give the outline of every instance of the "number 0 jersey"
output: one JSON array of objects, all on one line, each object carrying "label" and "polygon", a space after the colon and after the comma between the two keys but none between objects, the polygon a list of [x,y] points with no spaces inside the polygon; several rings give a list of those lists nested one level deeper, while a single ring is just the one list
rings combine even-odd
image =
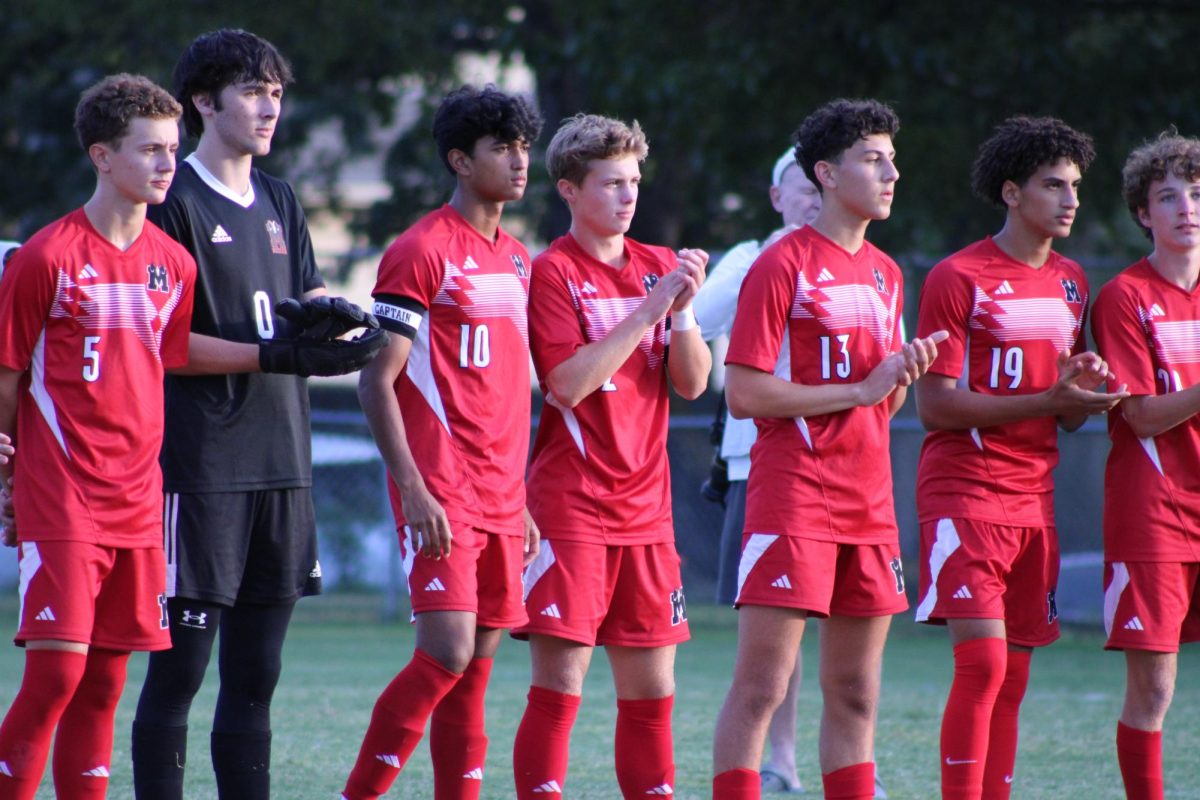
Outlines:
[{"label": "number 0 jersey", "polygon": [[[750,367],[802,385],[848,384],[862,381],[884,358],[901,347],[902,275],[896,263],[868,241],[853,255],[808,226],[786,236],[762,253],[747,274],[740,293],[726,363]],[[759,436],[753,448],[747,488],[745,531],[856,544],[894,543],[897,537],[892,492],[889,445],[889,404],[887,400],[875,405],[804,418],[756,419]]]},{"label": "number 0 jersey", "polygon": [[81,208],[43,229],[16,252],[0,282],[0,365],[21,373],[17,417],[14,499],[18,531],[21,541],[71,540],[111,547],[161,546],[162,478],[156,461],[163,436],[163,369],[185,365],[196,268],[188,253],[149,221],[133,244],[123,252],[95,230]]},{"label": "number 0 jersey", "polygon": [[[1112,446],[1105,471],[1104,538],[1106,561],[1200,561],[1200,417],[1195,415],[1153,438],[1137,438],[1119,408],[1107,414]],[[1200,289],[1188,292],[1162,278],[1145,258],[1119,274],[1099,291],[1093,311],[1092,327],[1098,351],[1108,363],[1118,383],[1126,383],[1132,396],[1158,396],[1200,384]]]},{"label": "number 0 jersey", "polygon": [[529,479],[530,509],[545,538],[613,545],[641,545],[674,542],[666,441],[669,410],[666,367],[667,324],[665,318],[646,331],[633,353],[602,386],[569,410],[560,406],[549,391],[544,377],[586,344],[602,340],[642,302],[660,277],[676,269],[676,256],[668,248],[647,246],[625,237],[626,264],[618,270],[590,256],[569,233],[556,240],[535,262],[530,300],[531,350],[546,399],[534,447]]},{"label": "number 0 jersey", "polygon": [[[180,165],[164,204],[150,207],[149,216],[193,255],[199,268],[192,331],[230,341],[257,344],[261,339],[287,335],[284,321],[272,314],[276,302],[325,286],[316,266],[304,214],[290,186],[255,169],[250,170],[251,193],[239,197],[210,174],[193,154]],[[290,375],[245,373],[195,376],[168,375],[166,386],[166,434],[161,461],[168,492],[235,492],[312,486],[308,391],[305,379]]]},{"label": "number 0 jersey", "polygon": [[[523,535],[524,475],[529,440],[530,386],[527,316],[530,260],[526,248],[500,228],[494,242],[485,238],[448,204],[421,219],[392,243],[381,262],[374,292],[374,311],[384,328],[414,339],[408,360],[395,388],[412,455],[429,491],[442,505],[450,521],[498,534]],[[399,492],[389,480],[392,503],[398,523],[404,524]]]},{"label": "number 0 jersey", "polygon": [[[1007,396],[1040,393],[1058,380],[1057,358],[1060,351],[1083,352],[1085,346],[1083,329],[1088,301],[1088,284],[1080,265],[1053,252],[1039,269],[1011,258],[988,237],[946,258],[931,270],[921,291],[917,335],[923,337],[943,328],[950,338],[938,345],[939,356],[928,372],[956,379],[960,388],[984,394]],[[1017,527],[1054,526],[1052,470],[1058,461],[1057,418],[1046,416],[982,428],[931,431],[924,440],[918,470],[917,493],[918,516],[922,523],[944,518],[964,518]]]}]

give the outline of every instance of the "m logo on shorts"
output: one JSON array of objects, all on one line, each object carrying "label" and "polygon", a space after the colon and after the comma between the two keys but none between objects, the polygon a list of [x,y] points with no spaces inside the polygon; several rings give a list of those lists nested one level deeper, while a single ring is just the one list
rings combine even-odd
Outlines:
[{"label": "m logo on shorts", "polygon": [[905,590],[905,586],[902,563],[900,558],[896,557],[891,560],[890,565],[895,582],[896,590],[896,594],[903,594]]},{"label": "m logo on shorts", "polygon": [[687,620],[686,603],[682,586],[671,592],[670,599],[672,612],[671,621],[671,626],[676,626]]},{"label": "m logo on shorts", "polygon": [[1047,602],[1048,614],[1047,623],[1053,623],[1058,617],[1058,612],[1056,602],[1056,589],[1051,589],[1047,595]]},{"label": "m logo on shorts", "polygon": [[167,598],[165,593],[160,593],[157,598],[157,600],[160,610],[160,629],[166,630],[169,629],[169,619]]}]

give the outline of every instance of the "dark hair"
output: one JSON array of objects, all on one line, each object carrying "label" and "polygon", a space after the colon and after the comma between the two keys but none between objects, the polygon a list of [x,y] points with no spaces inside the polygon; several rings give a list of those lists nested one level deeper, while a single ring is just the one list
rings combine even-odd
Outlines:
[{"label": "dark hair", "polygon": [[1145,143],[1131,152],[1122,170],[1122,194],[1134,220],[1148,237],[1152,239],[1151,231],[1139,218],[1139,210],[1148,208],[1150,187],[1153,182],[1165,180],[1170,174],[1192,183],[1200,180],[1200,139],[1180,136],[1175,128],[1171,127],[1155,139]]},{"label": "dark hair", "polygon": [[894,137],[899,129],[899,120],[893,109],[881,102],[869,99],[837,99],[824,104],[806,118],[792,136],[796,159],[810,181],[823,193],[823,188],[815,175],[815,166],[819,161],[837,162],[843,153],[858,141],[875,134],[886,134]]},{"label": "dark hair", "polygon": [[116,149],[127,132],[131,122],[137,118],[164,119],[178,119],[181,113],[180,105],[167,91],[144,76],[122,73],[107,76],[83,92],[75,110],[74,126],[81,145],[86,152],[94,143],[111,143]]},{"label": "dark hair", "polygon": [[174,94],[183,107],[183,118],[186,131],[191,136],[199,137],[203,132],[203,119],[191,100],[195,94],[208,94],[215,106],[220,111],[220,92],[227,86],[245,81],[278,83],[285,86],[293,82],[293,74],[289,63],[272,44],[252,33],[238,29],[222,29],[201,35],[191,43],[179,59],[173,74]]},{"label": "dark hair", "polygon": [[1022,186],[1041,167],[1065,158],[1079,167],[1081,172],[1086,171],[1096,157],[1092,137],[1073,129],[1059,119],[1048,117],[1015,116],[1006,120],[995,128],[991,136],[980,146],[972,171],[972,188],[979,197],[997,206],[1005,206],[1002,194],[1003,185],[1008,181]]},{"label": "dark hair", "polygon": [[454,173],[448,159],[449,151],[456,149],[471,154],[476,142],[483,137],[492,136],[503,143],[521,140],[531,144],[538,137],[542,124],[542,117],[523,96],[505,93],[490,83],[482,89],[466,85],[448,94],[438,107],[433,122],[432,133],[437,145],[438,153],[447,169]]}]

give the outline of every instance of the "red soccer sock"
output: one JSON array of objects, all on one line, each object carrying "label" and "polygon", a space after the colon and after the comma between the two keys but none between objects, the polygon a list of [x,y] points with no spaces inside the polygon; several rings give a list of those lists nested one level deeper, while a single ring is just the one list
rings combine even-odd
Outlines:
[{"label": "red soccer sock", "polygon": [[872,800],[875,792],[875,766],[873,762],[865,762],[844,767],[822,775],[825,800]]},{"label": "red soccer sock", "polygon": [[557,800],[561,797],[567,774],[570,735],[581,701],[581,696],[566,694],[531,685],[528,695],[528,703],[514,741],[513,766],[518,800]]},{"label": "red soccer sock", "polygon": [[983,780],[988,753],[989,733],[993,711],[1006,671],[1007,645],[1004,639],[989,637],[961,642],[954,647],[954,677],[942,721],[940,755],[943,800],[977,800],[981,797]]},{"label": "red soccer sock", "polygon": [[485,695],[493,664],[492,658],[477,658],[472,660],[458,682],[433,710],[430,731],[430,748],[434,772],[435,800],[477,800],[481,791],[488,741],[485,731]]},{"label": "red soccer sock", "polygon": [[107,792],[114,733],[114,721],[118,703],[124,688],[129,653],[92,648],[87,655],[85,671],[73,697],[60,718],[55,739],[53,771],[56,796],[61,800],[103,800]]},{"label": "red soccer sock", "polygon": [[1009,650],[1007,654],[1007,666],[1004,680],[1000,688],[992,713],[986,764],[982,787],[984,800],[1009,800],[1014,778],[1018,744],[1019,710],[1027,688],[1030,670],[1031,652],[1026,650]]},{"label": "red soccer sock", "polygon": [[1118,759],[1126,794],[1127,800],[1164,800],[1164,786],[1162,762],[1162,731],[1146,731],[1133,728],[1118,721],[1116,740]]},{"label": "red soccer sock", "polygon": [[381,694],[376,704],[355,765],[342,792],[346,800],[373,800],[387,791],[422,737],[426,723],[434,707],[454,686],[460,678],[420,649],[415,649],[413,658]]},{"label": "red soccer sock", "polygon": [[26,651],[24,672],[20,688],[0,728],[0,795],[15,800],[33,800],[43,774],[53,732],[84,674],[87,659],[84,653],[58,650],[34,649]]},{"label": "red soccer sock", "polygon": [[761,800],[761,783],[760,774],[754,770],[743,768],[737,768],[714,775],[712,795],[713,800]]},{"label": "red soccer sock", "polygon": [[617,779],[625,798],[638,798],[650,795],[672,794],[674,790],[675,766],[673,759],[672,717],[673,699],[672,695],[661,698],[633,700],[617,699],[618,710],[615,737],[615,756]]}]

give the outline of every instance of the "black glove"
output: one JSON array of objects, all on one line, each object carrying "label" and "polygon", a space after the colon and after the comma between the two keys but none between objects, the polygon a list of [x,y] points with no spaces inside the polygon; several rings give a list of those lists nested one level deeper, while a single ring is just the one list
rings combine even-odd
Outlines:
[{"label": "black glove", "polygon": [[305,341],[327,341],[339,338],[347,332],[358,328],[379,329],[378,320],[369,312],[343,298],[321,295],[302,302],[291,298],[280,301],[275,307],[275,312],[298,329],[294,338]]},{"label": "black glove", "polygon": [[262,373],[280,373],[297,375],[303,377],[341,375],[360,370],[373,359],[388,342],[388,333],[377,327],[352,340],[317,341],[305,339],[278,338],[261,341],[259,345],[259,362]]}]

